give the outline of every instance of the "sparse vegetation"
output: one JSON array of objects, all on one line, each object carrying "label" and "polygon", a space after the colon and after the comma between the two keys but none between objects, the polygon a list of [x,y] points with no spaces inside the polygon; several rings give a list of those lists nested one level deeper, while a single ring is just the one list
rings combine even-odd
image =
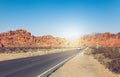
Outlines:
[{"label": "sparse vegetation", "polygon": [[69,48],[59,47],[1,47],[0,49],[0,53],[22,53],[31,52],[35,51],[33,52],[40,51],[49,51],[55,49],[53,50],[57,49],[55,50],[60,49],[62,50],[63,48],[64,50],[67,49],[71,49],[73,48]]},{"label": "sparse vegetation", "polygon": [[104,47],[98,48],[98,49],[94,47],[91,47],[86,49],[84,54],[89,55],[93,55],[95,59],[97,59],[101,64],[105,65],[105,67],[109,69],[111,71],[115,73],[120,73],[120,48],[118,47]]},{"label": "sparse vegetation", "polygon": [[9,47],[5,48],[7,47],[4,47],[0,48],[0,61],[9,60],[19,58],[28,57],[41,55],[54,53],[68,51],[75,49],[73,48],[67,48],[53,47],[11,47],[7,48]]}]

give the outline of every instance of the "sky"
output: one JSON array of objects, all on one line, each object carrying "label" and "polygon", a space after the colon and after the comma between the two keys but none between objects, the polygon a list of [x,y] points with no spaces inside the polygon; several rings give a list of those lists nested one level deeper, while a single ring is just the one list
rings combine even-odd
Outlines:
[{"label": "sky", "polygon": [[74,39],[80,37],[81,35],[94,33],[98,32],[102,33],[103,32],[107,32],[116,33],[120,31],[120,0],[0,0],[0,32],[5,32],[10,30],[23,29],[27,30],[28,31],[32,33],[30,34],[37,36],[48,35],[52,35],[56,37],[61,37],[69,39]]}]

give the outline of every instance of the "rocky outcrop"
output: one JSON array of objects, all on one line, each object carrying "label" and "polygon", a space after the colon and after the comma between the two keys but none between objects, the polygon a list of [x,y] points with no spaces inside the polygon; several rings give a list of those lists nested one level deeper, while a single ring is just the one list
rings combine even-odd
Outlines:
[{"label": "rocky outcrop", "polygon": [[20,29],[15,31],[10,31],[2,33],[0,33],[0,47],[73,47],[78,46],[76,47],[85,46],[96,46],[96,42],[98,42],[100,46],[109,47],[120,47],[120,32],[115,34],[109,33],[110,32],[95,34],[85,35],[80,38],[77,40],[71,42],[63,38],[54,37],[50,35],[42,36],[34,36],[30,34],[32,33],[25,31],[27,30]]},{"label": "rocky outcrop", "polygon": [[20,29],[19,30],[6,32],[2,33],[0,33],[0,47],[59,47],[66,46],[68,42],[68,41],[63,38],[59,38],[51,36],[52,35],[42,36],[32,36],[31,33],[27,32],[26,30]]},{"label": "rocky outcrop", "polygon": [[120,47],[120,33],[113,34],[108,32],[105,33],[97,34],[86,35],[78,39],[77,42],[79,46],[96,46],[96,42],[98,42],[100,46],[107,47]]}]

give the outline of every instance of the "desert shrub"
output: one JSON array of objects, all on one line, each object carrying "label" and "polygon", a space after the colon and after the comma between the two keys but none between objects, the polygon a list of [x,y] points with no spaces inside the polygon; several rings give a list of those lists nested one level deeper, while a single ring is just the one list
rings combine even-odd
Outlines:
[{"label": "desert shrub", "polygon": [[106,50],[108,51],[104,51],[104,56],[110,58],[111,59],[120,58],[120,54],[118,50],[118,48],[113,48],[111,49]]},{"label": "desert shrub", "polygon": [[120,48],[118,47],[101,47],[97,49],[98,48],[92,47],[90,50],[90,47],[88,51],[88,49],[86,49],[85,54],[92,54],[96,60],[97,59],[101,64],[105,65],[105,67],[109,69],[111,71],[115,73],[120,73]]},{"label": "desert shrub", "polygon": [[92,54],[94,50],[91,48],[86,48],[84,54],[89,55],[91,55]]},{"label": "desert shrub", "polygon": [[106,59],[105,58],[102,54],[97,54],[93,56],[95,57],[94,58],[101,62],[104,60],[102,59]]},{"label": "desert shrub", "polygon": [[108,64],[106,66],[109,70],[115,73],[120,73],[120,59],[116,59],[114,60],[110,61],[112,62],[108,62]]},{"label": "desert shrub", "polygon": [[[25,52],[23,53],[34,51],[34,52],[42,50],[43,51],[48,51],[52,49],[65,49],[65,47],[1,47],[0,49],[0,53],[18,53]],[[66,49],[68,49],[67,46]]]}]

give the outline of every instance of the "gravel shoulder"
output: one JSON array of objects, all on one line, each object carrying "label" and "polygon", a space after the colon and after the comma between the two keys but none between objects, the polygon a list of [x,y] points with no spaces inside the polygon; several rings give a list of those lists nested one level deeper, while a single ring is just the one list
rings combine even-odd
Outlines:
[{"label": "gravel shoulder", "polygon": [[89,55],[85,55],[84,52],[84,51],[80,53],[75,57],[66,63],[52,74],[48,77],[120,77],[120,75],[117,75],[111,72],[107,69],[103,66],[105,65],[100,64],[98,61],[91,56]]}]

